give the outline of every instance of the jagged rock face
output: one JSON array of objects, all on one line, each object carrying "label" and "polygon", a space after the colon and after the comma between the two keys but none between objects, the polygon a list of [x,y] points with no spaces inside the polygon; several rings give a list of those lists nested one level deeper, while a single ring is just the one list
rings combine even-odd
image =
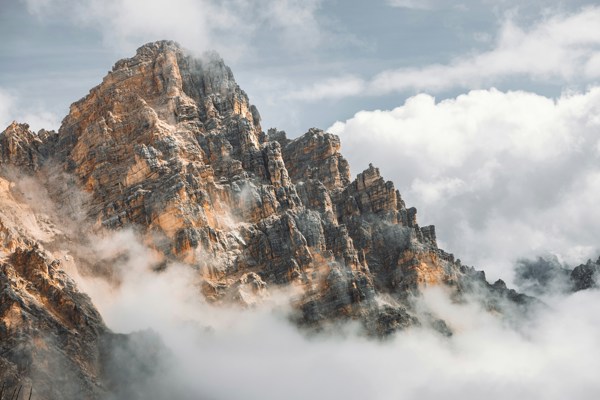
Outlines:
[{"label": "jagged rock face", "polygon": [[[43,400],[66,399],[125,399],[146,398],[143,393],[130,394],[131,388],[151,390],[155,387],[145,382],[156,381],[158,389],[162,371],[167,367],[160,363],[167,358],[157,356],[167,351],[160,341],[145,332],[138,332],[127,337],[110,332],[89,297],[78,290],[72,278],[79,271],[89,271],[89,265],[97,266],[99,260],[88,250],[91,225],[80,219],[69,197],[71,180],[52,179],[45,174],[57,172],[35,163],[22,164],[14,158],[0,166],[0,381],[4,386],[4,398],[21,386],[26,395],[32,390],[32,398]],[[52,198],[58,195],[65,200],[57,210]],[[40,182],[42,180],[59,193],[48,192]],[[152,352],[138,348],[140,342],[147,343]],[[22,170],[31,172],[36,171],[34,176],[23,174]],[[30,134],[23,125],[26,138]]]},{"label": "jagged rock face", "polygon": [[[119,61],[101,83],[83,99],[73,104],[57,135],[34,136],[12,125],[1,140],[29,145],[7,147],[16,166],[28,161],[36,171],[43,162],[57,163],[76,176],[82,188],[92,196],[87,212],[97,225],[115,229],[134,224],[167,261],[173,258],[197,267],[206,280],[203,290],[208,298],[218,301],[232,298],[251,304],[253,295],[263,296],[270,286],[293,283],[306,293],[299,304],[303,320],[312,323],[346,316],[368,321],[378,319],[380,295],[391,296],[388,306],[404,310],[407,297],[426,285],[452,284],[472,274],[437,246],[434,227],[418,227],[415,208],[407,208],[393,184],[384,180],[373,165],[351,181],[348,163],[340,153],[340,138],[314,128],[292,141],[283,132],[272,129],[266,135],[260,128],[260,117],[221,59],[212,53],[200,59],[192,57],[173,42],[162,41],[142,46],[134,57]],[[404,313],[396,313],[394,325],[403,326],[398,320]]]},{"label": "jagged rock face", "polygon": [[[302,294],[295,302],[299,324],[317,328],[336,320],[358,319],[370,334],[384,335],[417,323],[429,323],[445,335],[451,332],[441,320],[421,321],[414,315],[409,299],[425,286],[442,284],[454,289],[458,296],[476,286],[500,299],[523,303],[528,301],[499,282],[490,286],[485,277],[437,247],[435,228],[418,226],[415,208],[407,208],[392,182],[386,181],[372,164],[352,181],[348,164],[340,152],[340,138],[315,128],[292,141],[281,131],[262,132],[259,113],[233,79],[231,71],[214,53],[195,59],[173,42],[163,41],[144,45],[133,58],[118,61],[103,81],[84,98],[73,104],[58,133],[42,131],[36,134],[16,122],[0,134],[0,198],[10,198],[10,169],[42,177],[57,166],[74,178],[76,186],[90,195],[85,204],[86,223],[100,230],[134,226],[148,244],[164,257],[158,269],[174,260],[194,266],[203,278],[202,293],[212,302],[237,302],[249,306],[269,296],[269,290],[278,285],[292,285]],[[0,212],[0,249],[5,256],[1,265],[0,343],[4,346],[20,345],[19,351],[0,354],[7,379],[17,379],[26,370],[46,373],[39,357],[59,354],[61,362],[74,367],[74,378],[85,391],[79,398],[92,398],[102,391],[102,360],[113,360],[102,353],[102,343],[127,342],[111,336],[88,298],[78,292],[45,246],[52,247],[50,237],[56,234],[51,224],[35,219],[35,230],[11,216],[19,204],[4,203]]]},{"label": "jagged rock face", "polygon": [[348,162],[340,154],[340,139],[334,135],[313,128],[297,139],[288,140],[284,132],[273,130],[263,134],[258,113],[235,82],[232,73],[215,54],[198,59],[188,56],[176,43],[163,41],[142,46],[133,58],[117,62],[112,71],[89,95],[72,106],[60,129],[55,153],[68,171],[76,175],[92,197],[90,216],[111,229],[134,223],[167,259],[177,259],[198,267],[207,280],[204,290],[210,299],[238,298],[251,303],[246,281],[259,282],[260,293],[271,285],[294,283],[305,291],[305,320],[314,322],[344,316],[359,317],[379,312],[378,294],[392,295],[399,305],[422,286],[455,282],[466,274],[452,256],[437,248],[434,227],[418,227],[415,208],[407,208],[391,182],[386,182],[372,165],[351,182]]},{"label": "jagged rock face", "polygon": [[[286,163],[287,170],[294,182],[301,182],[310,180],[319,181],[330,191],[336,191],[342,189],[350,183],[350,171],[348,162],[339,153],[341,145],[338,137],[313,128],[306,134],[294,141],[286,140],[284,134],[279,133],[279,142],[283,147],[283,157]],[[277,132],[269,132],[269,137],[276,136],[273,140],[277,140]]]},{"label": "jagged rock face", "polygon": [[18,168],[30,171],[34,171],[38,169],[43,158],[48,156],[46,149],[47,145],[56,139],[56,132],[52,131],[40,130],[37,134],[31,131],[28,124],[20,124],[13,121],[0,136],[0,164],[7,165],[11,165]]},{"label": "jagged rock face", "polygon": [[198,258],[231,259],[229,252],[239,250],[239,237],[227,234],[238,220],[255,222],[298,205],[299,201],[285,169],[279,144],[267,143],[260,127],[258,111],[249,104],[247,96],[236,84],[229,68],[216,55],[207,55],[203,61],[187,55],[173,42],[158,42],[141,47],[134,58],[117,62],[110,75],[85,98],[73,105],[60,130],[59,148],[69,170],[79,177],[86,190],[93,194],[92,216],[106,226],[117,227],[133,223],[165,238],[156,245],[168,256],[174,255],[190,263],[198,262]]},{"label": "jagged rock face", "polygon": [[29,386],[35,381],[35,390],[39,398],[57,398],[62,397],[88,399],[97,398],[104,391],[98,384],[99,352],[98,341],[107,331],[100,316],[87,296],[79,292],[70,278],[61,270],[59,261],[50,259],[39,248],[27,249],[18,248],[0,267],[0,361],[3,381],[9,385],[24,384],[23,375],[29,377]]},{"label": "jagged rock face", "polygon": [[[41,399],[70,398],[95,399],[105,391],[99,384],[99,374],[100,338],[109,333],[88,296],[79,292],[71,278],[62,270],[62,261],[44,249],[42,242],[49,244],[61,233],[48,217],[29,208],[23,197],[31,193],[20,193],[14,181],[0,176],[0,287],[0,380],[9,387],[18,385],[34,386],[33,397]],[[36,164],[30,156],[9,158],[14,167],[33,168]],[[32,138],[25,125],[17,126],[22,129],[17,140]],[[39,142],[34,140],[36,148]],[[26,151],[22,154],[32,154]]]}]

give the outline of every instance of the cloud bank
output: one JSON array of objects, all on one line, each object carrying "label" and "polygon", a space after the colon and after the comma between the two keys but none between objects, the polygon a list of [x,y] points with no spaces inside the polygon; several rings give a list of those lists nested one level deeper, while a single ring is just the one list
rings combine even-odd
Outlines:
[{"label": "cloud bank", "polygon": [[[377,96],[397,92],[432,91],[437,92],[457,88],[477,88],[498,84],[506,80],[524,78],[537,82],[546,83],[575,84],[597,82],[600,76],[600,7],[589,7],[573,14],[556,14],[541,20],[530,27],[520,27],[509,18],[502,24],[492,48],[487,51],[461,56],[446,64],[433,64],[420,67],[411,67],[387,70],[379,73],[370,79],[364,79],[354,75],[348,75],[346,79],[328,80],[316,83],[310,87],[299,89],[290,94],[290,98],[309,101],[340,98],[348,96],[365,95]],[[327,90],[332,86],[338,85],[339,89]]]},{"label": "cloud bank", "polygon": [[[306,336],[287,320],[286,298],[251,309],[212,306],[202,299],[196,286],[198,275],[188,267],[173,265],[159,275],[149,270],[153,257],[131,232],[123,231],[96,242],[96,250],[106,256],[129,253],[114,265],[121,286],[103,285],[96,280],[83,280],[82,285],[89,293],[110,327],[118,332],[128,333],[151,328],[170,351],[158,364],[165,363],[156,379],[143,379],[140,387],[127,389],[146,399],[162,398],[163,393],[184,393],[177,398],[246,399],[325,399],[332,398],[385,400],[390,399],[436,399],[440,397],[470,399],[489,398],[562,399],[568,397],[591,400],[600,388],[596,375],[600,362],[596,355],[600,347],[600,291],[590,290],[565,297],[559,296],[548,298],[548,306],[516,328],[494,314],[488,313],[475,303],[454,304],[442,288],[426,290],[418,306],[445,319],[455,332],[449,339],[431,330],[417,327],[400,333],[386,341],[369,340],[354,333],[351,326],[338,334]],[[157,350],[144,347],[149,343],[143,340],[138,347],[144,353]]]},{"label": "cloud bank", "polygon": [[337,122],[328,130],[341,136],[343,153],[354,168],[353,173],[360,172],[377,155],[376,162],[385,178],[393,181],[409,205],[417,206],[422,225],[435,223],[440,244],[468,264],[483,268],[494,277],[510,278],[513,262],[519,258],[551,253],[558,255],[561,260],[575,263],[597,254],[600,213],[596,205],[600,192],[600,86],[583,93],[567,93],[556,99],[525,92],[502,92],[494,89],[473,91],[455,98],[438,102],[430,95],[421,94],[410,98],[401,106],[389,111],[361,111],[345,122]]}]

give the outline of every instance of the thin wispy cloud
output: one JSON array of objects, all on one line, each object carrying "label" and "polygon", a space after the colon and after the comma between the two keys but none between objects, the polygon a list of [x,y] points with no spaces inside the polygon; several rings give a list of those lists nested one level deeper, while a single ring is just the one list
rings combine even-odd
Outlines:
[{"label": "thin wispy cloud", "polygon": [[397,92],[411,92],[426,91],[437,92],[458,88],[476,88],[499,84],[508,79],[525,79],[537,82],[569,84],[592,82],[598,79],[600,60],[600,7],[591,7],[572,14],[561,14],[548,17],[530,27],[519,26],[511,20],[507,20],[500,29],[492,49],[478,53],[459,56],[449,63],[386,70],[368,79],[361,79],[355,76],[350,76],[345,80],[339,79],[336,84],[347,89],[351,86],[355,90],[326,90],[332,86],[332,79],[319,82],[308,88],[299,89],[291,94],[293,98],[314,101],[319,99],[336,98],[366,94],[376,96]]},{"label": "thin wispy cloud", "polygon": [[21,123],[28,123],[33,131],[37,131],[41,129],[58,129],[60,122],[60,118],[55,114],[33,104],[24,105],[20,100],[18,94],[13,93],[4,89],[0,88],[0,131],[3,131],[8,125],[14,121]]},{"label": "thin wispy cloud", "polygon": [[285,98],[293,100],[305,100],[309,101],[313,100],[317,100],[330,97],[338,97],[338,98],[360,94],[366,89],[366,84],[361,78],[353,75],[344,75],[340,77],[331,78],[307,88],[302,89],[284,96]]},{"label": "thin wispy cloud", "polygon": [[426,10],[430,9],[434,6],[431,1],[425,0],[388,0],[387,2],[389,6],[395,7],[411,9],[422,10]]},{"label": "thin wispy cloud", "polygon": [[265,3],[258,0],[172,0],[167,3],[163,0],[86,0],[82,1],[66,0],[25,0],[31,13],[41,19],[68,18],[73,23],[95,29],[101,33],[107,46],[128,50],[146,42],[166,38],[179,41],[193,51],[217,50],[229,60],[251,55],[254,49],[253,41],[260,32],[270,31],[274,46],[291,51],[305,51],[321,45],[327,38],[329,31],[317,19],[322,0],[276,0]]}]

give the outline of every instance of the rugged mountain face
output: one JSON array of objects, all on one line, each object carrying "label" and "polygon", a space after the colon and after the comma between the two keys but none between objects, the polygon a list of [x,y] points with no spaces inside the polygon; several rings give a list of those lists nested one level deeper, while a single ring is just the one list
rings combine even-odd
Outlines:
[{"label": "rugged mountain face", "polygon": [[[250,284],[254,289],[293,283],[305,289],[301,319],[310,323],[345,316],[377,319],[380,308],[376,297],[383,293],[400,302],[423,285],[442,284],[457,285],[467,271],[448,254],[437,248],[434,227],[419,227],[415,208],[407,208],[393,184],[384,180],[373,165],[351,181],[348,163],[341,155],[339,138],[314,128],[296,140],[288,140],[283,132],[262,133],[259,114],[233,79],[232,73],[216,55],[208,55],[202,60],[192,58],[173,42],[157,42],[141,47],[134,58],[119,61],[108,76],[82,100],[73,104],[59,131],[56,148],[67,171],[77,176],[86,191],[92,195],[90,214],[98,223],[113,228],[135,224],[167,259],[177,259],[198,267],[205,280],[205,293],[214,300],[227,299],[229,289]],[[391,305],[402,311],[402,320],[411,321],[402,306]]]},{"label": "rugged mountain face", "polygon": [[42,134],[36,135],[29,131],[27,125],[12,124],[1,136],[4,173],[0,180],[0,296],[0,380],[9,387],[24,385],[28,391],[35,381],[35,395],[42,393],[48,398],[96,398],[104,392],[97,380],[102,337],[109,332],[88,296],[78,291],[74,282],[63,270],[65,258],[60,252],[54,253],[43,247],[51,248],[63,235],[44,211],[30,207],[31,194],[27,189],[32,187],[23,179],[19,182],[7,167],[15,167],[31,171],[37,168],[40,155],[38,146],[42,143]]},{"label": "rugged mountain face", "polygon": [[[56,165],[41,165],[41,159],[48,161],[41,148],[51,143],[56,132],[31,132],[27,124],[12,124],[0,137],[2,144],[2,165],[0,176],[0,398],[9,398],[21,390],[21,395],[28,396],[30,390],[34,399],[143,399],[145,394],[131,391],[144,386],[161,398],[167,398],[167,393],[161,392],[161,382],[156,375],[166,357],[158,355],[166,352],[160,341],[148,332],[139,332],[128,336],[113,334],[106,326],[90,298],[79,290],[70,275],[77,275],[79,268],[82,272],[103,274],[111,269],[101,264],[108,262],[89,249],[94,229],[93,224],[86,222],[87,210],[77,209],[81,199],[73,200],[72,195],[82,195],[72,188],[74,178],[62,174]],[[154,386],[144,382],[151,379],[157,382]],[[177,398],[186,398],[176,393]]]},{"label": "rugged mountain face", "polygon": [[[146,243],[162,257],[155,267],[167,269],[170,261],[180,261],[197,270],[205,297],[215,303],[235,301],[249,306],[282,285],[293,285],[300,294],[294,301],[297,323],[314,329],[348,319],[359,320],[369,334],[383,335],[414,324],[430,324],[447,335],[450,329],[433,316],[419,319],[411,307],[411,297],[428,285],[447,285],[457,298],[476,287],[493,300],[489,308],[499,308],[503,298],[515,304],[527,304],[528,298],[506,288],[502,281],[490,286],[483,274],[465,266],[437,246],[434,226],[419,227],[415,208],[407,208],[397,189],[372,165],[352,180],[348,163],[340,153],[340,139],[316,128],[291,141],[284,132],[273,129],[263,133],[259,113],[235,82],[232,73],[219,57],[211,53],[200,59],[192,57],[173,42],[163,41],[142,46],[134,57],[117,62],[110,73],[85,98],[73,104],[58,133],[42,131],[35,135],[26,125],[13,124],[0,135],[0,161],[4,170],[3,199],[14,199],[11,170],[45,181],[58,170],[72,181],[70,185],[86,193],[83,218],[78,228],[117,230],[133,226]],[[60,250],[73,245],[63,239],[58,245],[56,237],[78,239],[77,231],[58,233],[33,210],[21,210],[22,218],[14,221],[6,203],[0,216],[4,259],[1,269],[0,340],[3,377],[32,376],[36,358],[45,351],[60,352],[63,361],[73,366],[91,399],[102,391],[102,338],[110,334],[88,298],[79,292],[61,268]],[[50,185],[48,195],[60,203],[67,186]],[[38,228],[25,232],[21,230],[27,215],[33,218]],[[85,265],[84,256],[74,261]]]}]

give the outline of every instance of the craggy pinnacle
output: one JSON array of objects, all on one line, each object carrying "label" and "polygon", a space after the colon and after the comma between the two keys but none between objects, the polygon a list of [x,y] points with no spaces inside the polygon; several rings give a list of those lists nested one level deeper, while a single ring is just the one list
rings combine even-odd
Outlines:
[{"label": "craggy pinnacle", "polygon": [[[385,181],[373,164],[353,180],[338,137],[314,128],[296,139],[287,139],[285,132],[270,129],[266,134],[261,127],[259,114],[220,57],[212,52],[196,59],[172,41],[160,41],[141,46],[134,57],[118,61],[108,75],[82,99],[73,103],[58,132],[31,132],[26,124],[11,124],[0,136],[1,185],[3,198],[12,199],[11,170],[39,179],[56,168],[74,179],[71,187],[86,193],[84,222],[95,229],[135,228],[145,242],[162,257],[162,267],[175,260],[193,266],[203,278],[202,292],[210,302],[220,303],[232,301],[251,306],[279,285],[294,285],[302,295],[293,302],[297,312],[293,319],[301,325],[315,329],[351,319],[359,321],[369,335],[384,336],[414,324],[430,324],[444,335],[452,334],[447,326],[433,316],[422,319],[413,311],[411,301],[425,286],[446,285],[457,297],[476,288],[500,300],[527,302],[501,284],[489,285],[483,274],[465,266],[437,246],[434,226],[419,227],[415,208],[407,208],[393,182]],[[57,360],[72,371],[84,398],[97,398],[102,391],[102,344],[120,341],[111,336],[88,297],[78,291],[44,241],[34,233],[40,230],[25,232],[8,212],[0,213],[0,229],[4,258],[0,268],[0,364],[3,378],[13,381],[39,373],[50,386],[53,366],[39,367],[40,353],[55,352]],[[48,192],[61,199],[60,188],[50,187]],[[59,398],[49,389],[47,398]]]}]

